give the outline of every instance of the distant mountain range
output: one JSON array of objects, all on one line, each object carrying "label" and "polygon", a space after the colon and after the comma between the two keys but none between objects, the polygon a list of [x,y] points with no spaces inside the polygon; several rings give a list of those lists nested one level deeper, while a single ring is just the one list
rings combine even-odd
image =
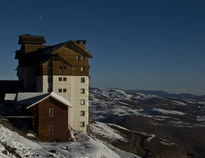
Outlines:
[{"label": "distant mountain range", "polygon": [[[115,140],[113,145],[121,149],[126,149],[126,151],[131,152],[141,157],[149,158],[150,153],[155,158],[156,155],[161,155],[160,158],[164,158],[166,154],[166,158],[171,158],[175,157],[179,158],[184,157],[177,147],[171,155],[171,151],[168,147],[165,151],[162,140],[165,139],[171,144],[176,144],[185,151],[188,158],[200,158],[205,157],[205,96],[198,96],[190,94],[172,94],[162,91],[132,90],[125,90],[114,88],[90,88],[90,120],[103,123],[105,124],[96,123],[92,124],[95,128],[100,127],[99,132],[106,128],[104,124],[108,125],[113,124],[126,128],[122,130],[114,126],[118,133],[122,132],[121,135],[127,135],[128,139],[131,134],[130,140],[127,145],[124,143],[119,143],[115,144]],[[140,136],[133,131],[147,133],[151,136],[147,140],[153,140],[148,145],[144,144],[145,140],[142,139],[146,136]],[[130,148],[125,148],[130,145],[134,147]],[[152,139],[155,134],[157,139]],[[106,131],[100,133],[105,135]],[[180,154],[176,156],[174,153]],[[107,138],[109,143],[110,138]],[[160,147],[162,144],[162,150]],[[169,144],[168,146],[172,148]],[[99,135],[97,135],[98,139]]]},{"label": "distant mountain range", "polygon": [[195,95],[188,93],[181,93],[177,94],[169,93],[165,91],[161,90],[157,91],[151,90],[124,90],[130,93],[142,93],[148,95],[154,95],[162,97],[174,98],[183,99],[200,99],[205,98],[205,95]]}]

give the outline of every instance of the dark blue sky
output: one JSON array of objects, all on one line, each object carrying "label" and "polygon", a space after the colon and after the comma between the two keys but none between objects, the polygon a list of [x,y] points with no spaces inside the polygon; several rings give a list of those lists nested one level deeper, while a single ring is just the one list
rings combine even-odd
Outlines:
[{"label": "dark blue sky", "polygon": [[104,87],[116,87],[126,89],[138,89],[165,90],[169,92],[176,93],[187,92],[197,94],[205,94],[205,1],[203,0],[105,0],[51,0],[48,1],[44,0],[20,0],[18,1],[10,0],[0,2],[0,35],[0,51],[1,55],[0,62],[0,79],[17,79],[15,70],[17,63],[14,59],[14,51],[20,47],[17,45],[18,39],[18,35],[26,33],[35,34],[39,34],[39,18],[42,13],[42,30],[48,44],[53,44],[68,40],[87,39],[88,49],[95,57],[90,61],[91,67],[91,86]]}]

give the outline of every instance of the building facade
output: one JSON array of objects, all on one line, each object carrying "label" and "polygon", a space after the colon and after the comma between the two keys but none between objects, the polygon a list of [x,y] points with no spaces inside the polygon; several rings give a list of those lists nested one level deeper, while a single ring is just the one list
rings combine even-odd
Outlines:
[{"label": "building facade", "polygon": [[71,103],[72,107],[68,109],[68,124],[72,129],[80,131],[86,131],[89,124],[89,71],[90,67],[88,61],[88,59],[93,57],[86,49],[86,40],[69,41],[51,46],[44,46],[45,40],[43,36],[35,36],[27,34],[19,36],[19,44],[21,45],[20,49],[16,51],[15,59],[18,59],[17,75],[19,79],[23,84],[24,91],[29,92],[54,92],[58,94],[66,99]]}]

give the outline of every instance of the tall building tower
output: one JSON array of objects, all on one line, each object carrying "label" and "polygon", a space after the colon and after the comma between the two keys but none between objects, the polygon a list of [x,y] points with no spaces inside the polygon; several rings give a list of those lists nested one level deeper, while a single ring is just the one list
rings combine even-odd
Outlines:
[{"label": "tall building tower", "polygon": [[17,75],[19,79],[23,83],[24,87],[24,91],[29,92],[54,92],[62,96],[66,99],[69,100],[73,107],[69,109],[68,116],[68,124],[75,130],[82,131],[86,131],[89,124],[89,71],[90,67],[88,61],[88,59],[93,57],[86,49],[86,40],[69,41],[62,43],[50,46],[42,45],[46,42],[43,36],[36,36],[28,34],[19,36],[19,44],[21,45],[20,50],[16,51],[15,59],[18,59]]}]

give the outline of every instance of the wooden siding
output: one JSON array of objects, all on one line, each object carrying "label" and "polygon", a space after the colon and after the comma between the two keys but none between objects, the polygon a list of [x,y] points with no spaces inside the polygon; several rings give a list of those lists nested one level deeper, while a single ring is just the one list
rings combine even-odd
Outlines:
[{"label": "wooden siding", "polygon": [[[34,112],[37,110],[34,108],[32,108],[31,112],[36,118],[38,127],[37,128],[37,135],[40,140],[45,141],[64,141],[69,139],[68,120],[68,107],[56,100],[51,97],[48,98],[41,102],[37,105],[34,106],[38,107],[38,113]],[[49,108],[53,108],[53,117],[49,117]],[[49,134],[49,125],[52,125],[53,127],[53,134]],[[36,128],[36,124],[34,124],[33,128]]]},{"label": "wooden siding", "polygon": [[32,129],[37,135],[38,137],[38,106],[34,106],[29,110],[29,114],[32,116],[34,116],[34,117],[31,128],[32,128]]},{"label": "wooden siding", "polygon": [[24,48],[25,53],[27,53],[31,52],[36,51],[41,47],[42,47],[42,44],[26,44],[25,43]]},{"label": "wooden siding", "polygon": [[[84,56],[84,60],[83,61],[83,57],[81,54],[74,51],[68,48],[63,47],[54,53],[62,57],[65,61],[62,60],[57,58],[52,58],[52,60],[49,60],[41,65],[41,68],[39,65],[37,75],[64,75],[83,76],[89,76],[89,71],[90,67],[88,63],[88,58]],[[85,69],[82,73],[81,68],[82,67],[86,68]],[[75,59],[78,55],[80,58],[80,60]],[[66,69],[63,68],[67,67],[66,68]]]}]

